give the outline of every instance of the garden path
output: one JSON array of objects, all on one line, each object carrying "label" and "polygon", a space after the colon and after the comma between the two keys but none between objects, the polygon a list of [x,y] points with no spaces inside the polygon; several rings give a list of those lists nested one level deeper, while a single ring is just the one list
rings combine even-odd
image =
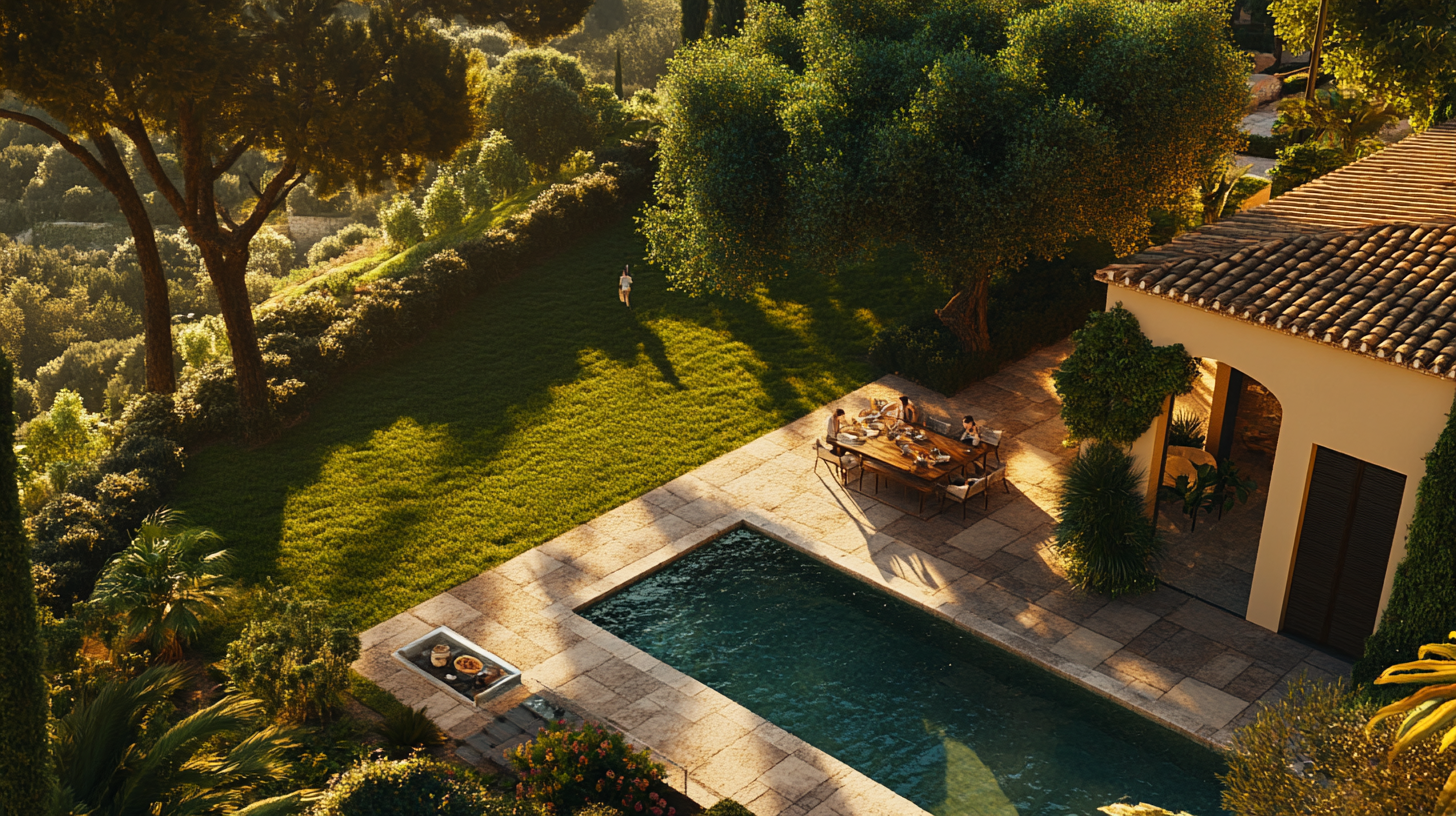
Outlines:
[{"label": "garden path", "polygon": [[[437,724],[457,739],[469,739],[532,692],[543,694],[588,717],[607,722],[687,771],[684,793],[706,805],[731,796],[761,816],[846,816],[923,813],[908,801],[717,692],[590,623],[574,612],[736,526],[752,526],[1197,740],[1221,747],[1295,676],[1345,675],[1350,665],[1164,586],[1146,596],[1112,601],[1075,592],[1066,581],[1049,546],[1057,491],[1070,458],[1050,375],[1071,348],[1065,343],[1030,355],[949,399],[893,376],[883,378],[366,631],[357,670],[412,706],[426,705]],[[815,468],[814,441],[833,407],[862,408],[870,399],[905,393],[945,419],[971,413],[1008,432],[1002,448],[1012,490],[992,492],[989,509],[973,501],[966,521],[955,508],[927,520],[843,488],[832,475]],[[524,669],[524,687],[477,709],[452,699],[397,663],[392,651],[443,624]],[[467,760],[487,759],[468,744],[457,750]]]}]

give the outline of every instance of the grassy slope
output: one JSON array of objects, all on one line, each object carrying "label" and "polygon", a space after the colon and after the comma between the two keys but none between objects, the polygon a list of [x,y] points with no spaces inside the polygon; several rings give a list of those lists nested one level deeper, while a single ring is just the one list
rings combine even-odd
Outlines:
[{"label": "grassy slope", "polygon": [[414,270],[426,259],[442,250],[453,247],[498,225],[507,218],[525,209],[549,184],[537,182],[495,204],[489,211],[479,212],[466,219],[462,225],[434,239],[423,242],[396,254],[381,241],[379,250],[368,256],[336,265],[325,264],[318,270],[302,270],[299,274],[307,276],[277,290],[270,302],[285,300],[318,289],[341,289],[383,278],[402,276]]},{"label": "grassy slope", "polygon": [[[309,420],[262,450],[217,446],[194,455],[175,503],[195,521],[225,535],[248,583],[272,576],[339,603],[366,627],[582,523],[867,381],[873,374],[863,360],[868,339],[883,322],[900,320],[941,297],[907,272],[903,255],[882,259],[876,267],[828,280],[808,273],[778,284],[754,303],[691,298],[667,292],[663,273],[642,263],[643,244],[624,220],[465,306],[420,344],[347,378],[313,408]],[[635,312],[618,303],[614,287],[620,265],[633,261]]]}]

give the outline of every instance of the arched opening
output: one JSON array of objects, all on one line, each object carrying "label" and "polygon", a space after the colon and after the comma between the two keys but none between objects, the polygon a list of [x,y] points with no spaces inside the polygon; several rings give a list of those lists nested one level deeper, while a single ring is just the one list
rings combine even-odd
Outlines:
[{"label": "arched opening", "polygon": [[1203,359],[1193,393],[1175,399],[1162,460],[1162,484],[1174,488],[1181,472],[1190,484],[1197,476],[1198,466],[1230,462],[1240,478],[1253,480],[1255,486],[1244,502],[1222,511],[1206,505],[1188,512],[1194,506],[1162,490],[1158,502],[1157,523],[1166,545],[1159,578],[1170,586],[1242,617],[1246,617],[1283,413],[1279,400],[1269,389],[1247,374],[1212,359]]}]

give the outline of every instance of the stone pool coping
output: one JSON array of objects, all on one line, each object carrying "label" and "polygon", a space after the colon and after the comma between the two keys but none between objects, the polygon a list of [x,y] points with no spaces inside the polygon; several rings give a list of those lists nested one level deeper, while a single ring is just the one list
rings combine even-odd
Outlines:
[{"label": "stone pool coping", "polygon": [[[1043,350],[947,401],[894,376],[880,379],[364,632],[357,670],[411,706],[425,705],[438,726],[457,739],[469,738],[531,693],[544,692],[580,714],[612,725],[687,773],[668,781],[704,806],[730,796],[760,816],[849,816],[924,812],[910,802],[717,692],[579,617],[574,611],[614,592],[737,526],[751,526],[1196,740],[1219,748],[1297,674],[1339,675],[1348,665],[1167,588],[1140,598],[1111,601],[1079,596],[1067,586],[1048,547],[1057,486],[1072,452],[1061,449],[1062,429],[1048,380],[1066,347]],[[971,412],[1009,430],[1001,452],[1008,466],[1010,493],[994,491],[988,508],[973,503],[964,522],[956,508],[924,521],[888,504],[848,491],[815,462],[813,442],[833,407],[855,408],[904,392],[945,417]],[[476,710],[399,670],[391,651],[443,624],[523,669],[523,687]],[[469,761],[487,759],[471,747],[457,751]]]}]

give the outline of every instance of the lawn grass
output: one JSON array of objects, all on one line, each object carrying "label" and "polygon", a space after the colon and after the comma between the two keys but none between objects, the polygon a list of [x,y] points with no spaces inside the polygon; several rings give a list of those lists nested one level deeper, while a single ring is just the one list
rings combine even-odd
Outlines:
[{"label": "lawn grass", "polygon": [[[342,380],[312,408],[309,420],[258,450],[219,445],[193,455],[173,504],[226,538],[245,584],[272,578],[337,603],[362,629],[455,585],[814,409],[873,378],[865,351],[875,329],[944,302],[942,293],[909,271],[908,257],[897,253],[833,279],[802,272],[749,302],[691,298],[667,291],[663,273],[643,263],[643,243],[625,219],[469,303],[420,343]],[[634,311],[619,304],[614,287],[623,262],[632,262]]]}]

